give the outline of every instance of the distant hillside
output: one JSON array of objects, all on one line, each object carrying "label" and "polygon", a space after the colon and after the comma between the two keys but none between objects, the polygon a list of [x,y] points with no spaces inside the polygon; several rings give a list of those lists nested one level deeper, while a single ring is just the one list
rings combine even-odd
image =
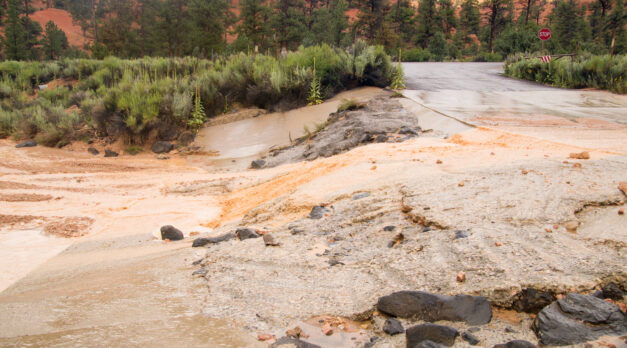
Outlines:
[{"label": "distant hillside", "polygon": [[53,8],[49,8],[43,10],[37,11],[29,16],[31,19],[37,22],[44,28],[48,21],[53,21],[60,29],[64,31],[68,39],[69,46],[83,47],[85,44],[89,44],[92,40],[84,36],[81,28],[78,24],[74,22],[70,13],[64,10]]}]

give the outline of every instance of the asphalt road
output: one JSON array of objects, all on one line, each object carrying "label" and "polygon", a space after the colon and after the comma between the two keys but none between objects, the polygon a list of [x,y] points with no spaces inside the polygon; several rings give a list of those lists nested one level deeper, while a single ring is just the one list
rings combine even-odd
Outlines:
[{"label": "asphalt road", "polygon": [[404,92],[405,96],[431,109],[474,125],[559,125],[564,122],[577,123],[582,119],[609,122],[627,125],[627,96],[615,94],[606,91],[586,90],[573,90],[550,87],[531,82],[512,79],[502,76],[502,63],[403,63],[407,90]]}]

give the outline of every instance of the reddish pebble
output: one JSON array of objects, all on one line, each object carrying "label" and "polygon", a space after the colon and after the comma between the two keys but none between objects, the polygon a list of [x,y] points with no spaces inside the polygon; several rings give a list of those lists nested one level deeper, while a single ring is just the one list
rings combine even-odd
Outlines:
[{"label": "reddish pebble", "polygon": [[464,272],[462,271],[460,271],[457,275],[456,279],[458,283],[459,282],[465,282],[466,280],[466,276]]},{"label": "reddish pebble", "polygon": [[274,335],[268,334],[258,334],[258,340],[261,341],[276,340],[276,337]]},{"label": "reddish pebble", "polygon": [[618,211],[619,216],[620,215],[623,215],[624,213],[624,208],[620,208]]},{"label": "reddish pebble", "polygon": [[495,246],[500,247],[502,244],[499,242],[495,242]]}]

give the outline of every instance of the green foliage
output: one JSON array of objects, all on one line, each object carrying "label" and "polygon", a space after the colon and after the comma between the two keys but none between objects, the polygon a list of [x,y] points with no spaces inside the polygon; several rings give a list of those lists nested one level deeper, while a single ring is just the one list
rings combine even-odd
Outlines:
[{"label": "green foliage", "polygon": [[431,52],[437,61],[441,61],[450,54],[449,52],[446,40],[444,34],[441,32],[436,32],[433,36],[429,42],[428,47],[429,52]]},{"label": "green foliage", "polygon": [[582,55],[573,62],[568,58],[553,60],[549,63],[543,63],[537,58],[525,58],[521,55],[509,56],[505,65],[505,74],[510,77],[529,80],[560,87],[571,88],[596,88],[608,90],[618,93],[627,93],[627,55],[621,55],[612,57],[608,55],[596,56]]},{"label": "green foliage", "polygon": [[133,146],[130,146],[125,149],[125,153],[127,153],[134,156],[142,152],[143,152],[143,148],[141,146],[135,145],[131,145]]},{"label": "green foliage", "polygon": [[364,107],[364,104],[357,101],[353,99],[343,99],[337,109],[337,112],[342,112],[355,110],[360,109]]},{"label": "green foliage", "polygon": [[421,48],[412,48],[407,50],[406,50],[402,57],[404,62],[427,62],[431,60],[433,58],[431,54],[428,50],[424,50]]},{"label": "green foliage", "polygon": [[198,88],[197,90],[195,100],[194,109],[189,120],[187,122],[189,127],[195,130],[199,129],[206,120],[206,115],[199,95]]},{"label": "green foliage", "polygon": [[28,55],[26,48],[26,30],[22,21],[18,16],[18,0],[8,0],[8,17],[4,35],[2,42],[7,60],[22,60],[27,59]]},{"label": "green foliage", "polygon": [[53,60],[59,58],[63,51],[68,48],[68,41],[66,36],[64,32],[60,29],[51,21],[46,24],[44,36],[42,39],[42,43],[44,51],[45,58]]},{"label": "green foliage", "polygon": [[396,68],[394,72],[392,77],[392,81],[390,87],[395,90],[400,90],[405,89],[405,85],[404,74],[401,63],[401,58],[402,60],[401,54],[399,49],[399,60]]},{"label": "green foliage", "polygon": [[313,75],[312,80],[310,84],[310,87],[308,99],[309,105],[314,105],[321,104],[322,102],[321,85],[320,81],[317,77],[316,70],[316,62],[314,56],[313,65]]}]

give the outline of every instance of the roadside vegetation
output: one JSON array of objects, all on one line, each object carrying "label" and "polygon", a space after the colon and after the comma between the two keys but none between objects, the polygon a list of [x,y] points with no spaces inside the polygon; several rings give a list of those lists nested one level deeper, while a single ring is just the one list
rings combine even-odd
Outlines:
[{"label": "roadside vegetation", "polygon": [[272,110],[287,109],[312,102],[311,85],[315,85],[313,97],[317,102],[341,90],[363,85],[388,86],[396,69],[381,46],[370,46],[363,41],[359,41],[347,50],[333,48],[325,44],[306,48],[302,47],[279,58],[262,54],[256,55],[240,53],[216,60],[206,60],[189,57],[181,58],[148,58],[129,60],[110,57],[103,60],[71,59],[48,62],[26,62],[8,61],[0,63],[0,137],[12,136],[17,139],[33,138],[44,145],[61,146],[74,139],[86,139],[93,135],[116,138],[123,137],[128,144],[139,144],[158,138],[172,129],[195,131],[210,117],[229,109],[235,103]]},{"label": "roadside vegetation", "polygon": [[544,63],[532,55],[526,57],[520,54],[509,56],[504,65],[505,75],[515,78],[528,80],[558,87],[571,88],[597,88],[623,94],[627,92],[627,55],[612,56],[608,55],[597,56],[587,54],[579,56],[573,60],[568,56],[557,60],[552,60],[548,63]]}]

